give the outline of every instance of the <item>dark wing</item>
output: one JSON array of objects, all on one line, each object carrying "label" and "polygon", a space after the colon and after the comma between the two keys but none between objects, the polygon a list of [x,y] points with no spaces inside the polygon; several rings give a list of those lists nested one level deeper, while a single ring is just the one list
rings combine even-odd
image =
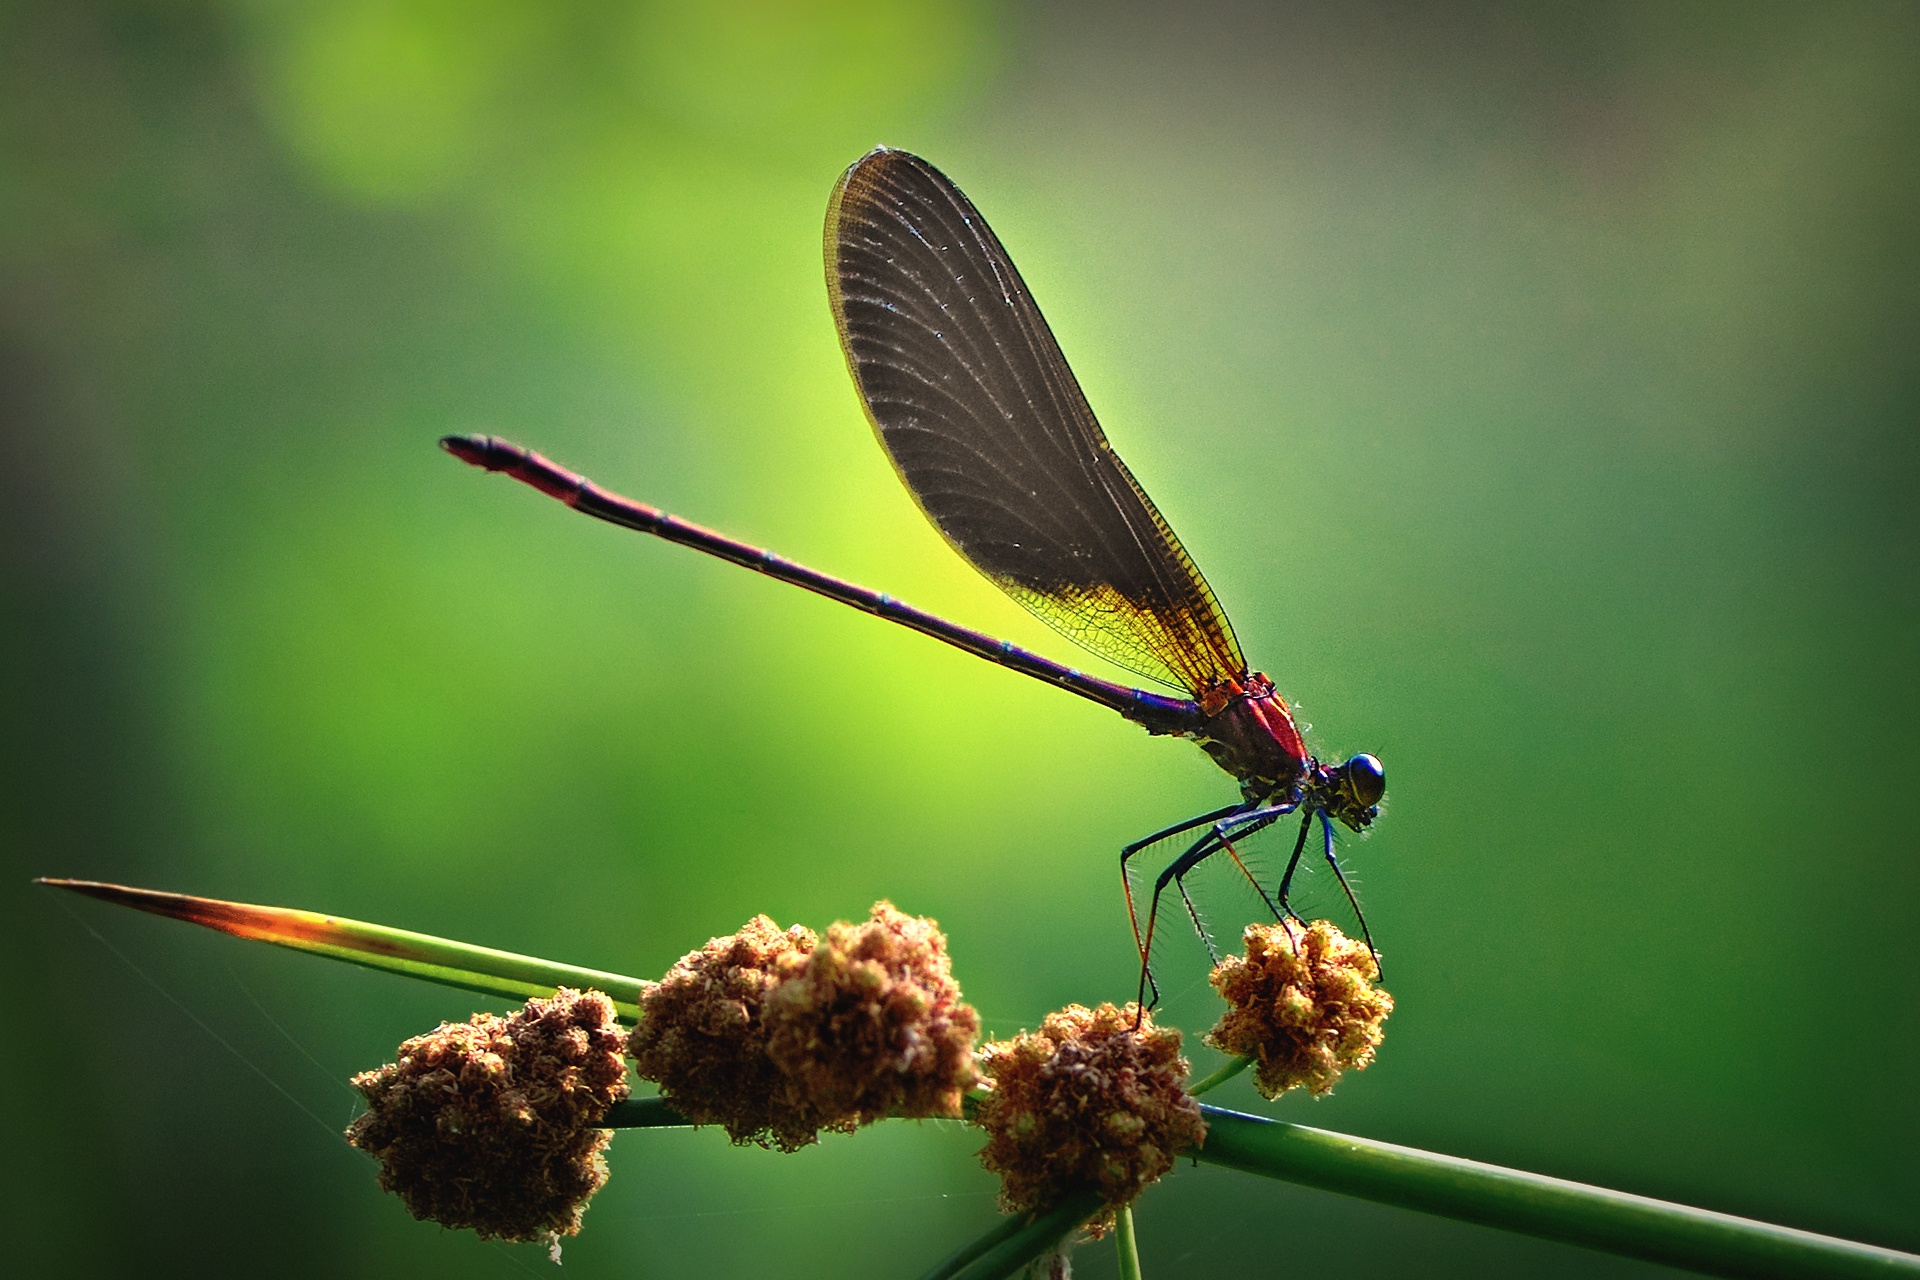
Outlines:
[{"label": "dark wing", "polygon": [[1196,694],[1247,673],[1229,621],[1178,539],[1107,441],[1061,351],[1005,249],[968,199],[942,173],[912,154],[882,148],[864,157],[844,174],[829,205],[826,233],[827,280],[842,347],[877,434],[922,510],[961,555],[1021,604],[1076,643],[1126,669]]}]

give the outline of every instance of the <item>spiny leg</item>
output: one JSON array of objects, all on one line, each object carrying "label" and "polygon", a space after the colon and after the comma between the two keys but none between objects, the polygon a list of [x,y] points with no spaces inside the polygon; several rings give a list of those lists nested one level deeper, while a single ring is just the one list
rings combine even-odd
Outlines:
[{"label": "spiny leg", "polygon": [[1232,840],[1256,834],[1293,810],[1294,805],[1288,805],[1248,812],[1217,823],[1215,829],[1220,836],[1223,848],[1276,920],[1282,919],[1281,910],[1269,896],[1257,878],[1241,858]]},{"label": "spiny leg", "polygon": [[1268,900],[1268,905],[1273,911],[1277,921],[1283,925],[1290,947],[1296,943],[1294,930],[1296,925],[1304,927],[1306,922],[1293,907],[1290,900],[1290,888],[1292,879],[1297,871],[1313,816],[1312,811],[1304,814],[1297,838],[1290,854],[1275,896],[1279,905],[1275,908],[1273,900]]},{"label": "spiny leg", "polygon": [[[1149,917],[1144,935],[1136,928],[1136,941],[1141,953],[1142,967],[1138,1002],[1142,1011],[1151,1007],[1146,998],[1151,987],[1154,1005],[1158,1002],[1158,987],[1151,974],[1151,949],[1156,928],[1158,902],[1168,883],[1174,882],[1198,932],[1217,965],[1218,955],[1181,878],[1197,865],[1223,848],[1231,848],[1227,834],[1248,827],[1255,831],[1295,810],[1291,801],[1283,805],[1251,809],[1235,806],[1216,814],[1213,828],[1185,851],[1157,877],[1150,901]],[[1233,858],[1245,873],[1246,869],[1235,851]]]},{"label": "spiny leg", "polygon": [[1130,858],[1142,850],[1168,837],[1240,812],[1246,808],[1245,801],[1175,824],[1127,845],[1120,851],[1120,865],[1130,924],[1142,962],[1141,1003],[1145,1003],[1148,987],[1152,984],[1154,1001],[1158,1002],[1158,992],[1149,972],[1148,956],[1152,925],[1151,915],[1147,934],[1144,940],[1137,917],[1136,906],[1127,871]]},{"label": "spiny leg", "polygon": [[1302,925],[1306,923],[1293,908],[1290,902],[1290,889],[1291,881],[1298,867],[1313,817],[1313,811],[1304,814],[1296,841],[1280,883],[1277,896],[1286,914]]},{"label": "spiny leg", "polygon": [[[1151,974],[1151,951],[1157,923],[1158,902],[1168,883],[1181,876],[1218,849],[1221,842],[1217,827],[1205,834],[1162,871],[1156,879],[1150,899],[1149,914],[1146,929],[1140,939],[1142,964],[1138,1003],[1141,1012],[1157,1004],[1159,996],[1157,985]],[[1147,998],[1149,988],[1153,991],[1151,1004]],[[1182,898],[1186,896],[1182,887]]]},{"label": "spiny leg", "polygon": [[1323,854],[1347,898],[1362,931],[1363,937],[1374,962],[1376,981],[1382,973],[1380,960],[1359,904],[1336,858],[1333,833],[1327,815],[1322,811],[1318,814],[1323,832]]},{"label": "spiny leg", "polygon": [[[1210,932],[1203,921],[1191,897],[1185,889],[1183,876],[1175,875],[1173,882],[1193,925],[1209,954],[1212,968],[1220,965],[1220,957]],[[1222,846],[1230,849],[1223,840]]]}]

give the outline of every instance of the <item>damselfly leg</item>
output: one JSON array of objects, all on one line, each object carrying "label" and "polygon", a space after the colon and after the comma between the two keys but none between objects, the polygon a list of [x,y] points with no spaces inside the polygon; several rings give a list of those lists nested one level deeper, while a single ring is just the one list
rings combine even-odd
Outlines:
[{"label": "damselfly leg", "polygon": [[1214,964],[1219,964],[1219,954],[1208,929],[1187,888],[1184,877],[1208,859],[1224,851],[1276,920],[1283,918],[1284,904],[1270,896],[1255,874],[1242,859],[1233,841],[1253,836],[1297,809],[1296,801],[1276,805],[1241,804],[1192,819],[1130,845],[1122,853],[1123,882],[1128,858],[1159,840],[1210,822],[1212,827],[1159,873],[1153,886],[1145,930],[1139,927],[1130,881],[1125,887],[1141,963],[1137,1000],[1143,1011],[1158,1003],[1160,992],[1151,970],[1152,950],[1157,923],[1158,905],[1169,884],[1173,886]]}]

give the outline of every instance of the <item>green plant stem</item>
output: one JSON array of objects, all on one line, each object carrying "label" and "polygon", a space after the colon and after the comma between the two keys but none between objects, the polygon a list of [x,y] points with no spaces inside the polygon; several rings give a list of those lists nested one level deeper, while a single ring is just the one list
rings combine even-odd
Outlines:
[{"label": "green plant stem", "polygon": [[[1402,1207],[1718,1275],[1761,1277],[1920,1277],[1920,1256],[1573,1182],[1202,1105],[1209,1127],[1206,1142],[1192,1156],[1224,1167]],[[602,1123],[607,1128],[668,1126],[688,1123],[656,1097],[618,1103]],[[1018,1237],[1033,1248],[1020,1261],[1039,1255],[1049,1243],[1032,1235],[1034,1224],[1012,1219],[966,1258],[984,1261],[985,1249]],[[930,1274],[971,1280],[1012,1272],[965,1270]],[[1051,1237],[1055,1240],[1099,1209],[1096,1199]]]},{"label": "green plant stem", "polygon": [[1920,1277],[1918,1256],[1554,1178],[1203,1106],[1209,1129],[1198,1159],[1235,1169],[1385,1203],[1717,1275],[1752,1277]]},{"label": "green plant stem", "polygon": [[1024,1231],[1028,1224],[1022,1216],[1005,1216],[992,1229],[959,1247],[923,1276],[921,1280],[953,1280],[983,1255]]},{"label": "green plant stem", "polygon": [[1189,1086],[1187,1091],[1190,1096],[1197,1097],[1233,1079],[1253,1065],[1254,1059],[1250,1056],[1243,1055],[1230,1060],[1203,1079]]},{"label": "green plant stem", "polygon": [[1143,1280],[1133,1217],[1130,1205],[1118,1210],[1116,1243],[1120,1280]]},{"label": "green plant stem", "polygon": [[[990,1230],[956,1250],[926,1273],[923,1280],[987,1280],[991,1277],[1009,1276],[1098,1211],[1102,1202],[1097,1194],[1088,1193],[1070,1198],[1047,1213],[1031,1219],[1022,1215],[1006,1216]],[[610,1129],[631,1128],[684,1127],[692,1123],[658,1096],[622,1100],[611,1107],[599,1126]],[[1123,1256],[1131,1251],[1131,1219],[1123,1213]],[[1137,1258],[1133,1270],[1122,1273],[1138,1280]]]},{"label": "green plant stem", "polygon": [[1051,1209],[1026,1219],[1015,1217],[1012,1221],[1021,1225],[1009,1234],[996,1229],[997,1242],[977,1255],[971,1264],[952,1274],[953,1280],[1005,1280],[1051,1248],[1101,1210],[1103,1200],[1096,1191],[1080,1191],[1072,1194]]}]

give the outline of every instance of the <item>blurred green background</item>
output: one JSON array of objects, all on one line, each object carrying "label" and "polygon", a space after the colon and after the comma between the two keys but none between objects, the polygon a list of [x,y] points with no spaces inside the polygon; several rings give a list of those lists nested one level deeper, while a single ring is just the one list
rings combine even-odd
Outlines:
[{"label": "blurred green background", "polygon": [[[927,154],[975,197],[1018,259],[1112,435],[1229,604],[1248,654],[1305,706],[1321,753],[1378,752],[1392,778],[1386,817],[1352,852],[1399,1004],[1378,1064],[1327,1100],[1260,1105],[1241,1080],[1221,1100],[1294,1119],[1908,1248],[1920,1248],[1920,892],[1916,760],[1920,22],[1912,5],[1238,6],[345,1],[0,6],[0,526],[4,531],[4,942],[17,1019],[7,1039],[3,1264],[14,1275],[521,1275],[545,1258],[411,1221],[337,1135],[357,1109],[344,1079],[474,1000],[32,890],[27,876],[58,873],[320,909],[645,975],[756,912],[822,927],[884,896],[946,924],[968,995],[1003,1034],[1066,1002],[1127,997],[1134,970],[1113,855],[1123,841],[1234,794],[1201,753],[894,627],[682,550],[605,528],[440,454],[442,432],[494,430],[647,501],[1067,659],[1076,655],[960,563],[922,521],[869,435],[837,350],[820,278],[821,213],[840,169],[878,141]],[[566,1275],[911,1274],[993,1221],[992,1186],[957,1126],[891,1124],[783,1159],[692,1132],[624,1133]],[[1207,1169],[1181,1169],[1140,1208],[1147,1272],[1625,1275],[1654,1268]],[[1197,1034],[1216,1014],[1192,948],[1168,981],[1167,1018]],[[1080,1273],[1112,1274],[1111,1247],[1091,1246]]]}]

